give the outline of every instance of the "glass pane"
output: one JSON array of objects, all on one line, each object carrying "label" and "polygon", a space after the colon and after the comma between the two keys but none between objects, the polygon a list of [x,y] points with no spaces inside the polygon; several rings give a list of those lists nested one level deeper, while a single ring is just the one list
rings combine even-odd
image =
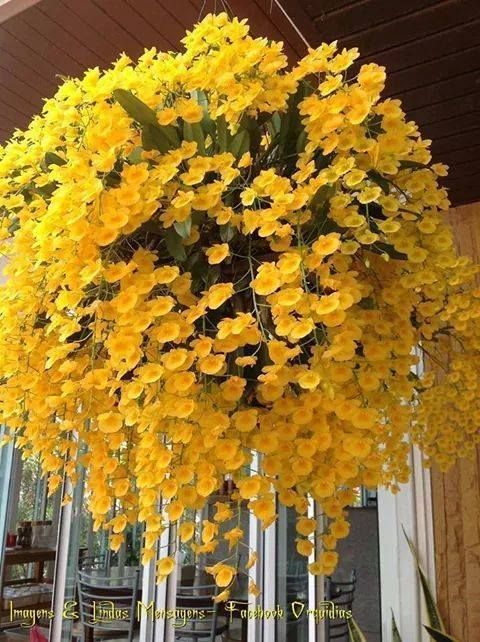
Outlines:
[{"label": "glass pane", "polygon": [[296,522],[297,514],[294,509],[279,506],[279,516],[277,524],[276,551],[277,551],[276,580],[277,603],[284,609],[284,617],[277,620],[277,639],[292,642],[308,642],[308,618],[306,614],[309,607],[308,600],[308,558],[297,553],[295,545],[296,534]]},{"label": "glass pane", "polygon": [[[4,544],[6,540],[8,524],[7,523],[7,509],[12,468],[13,452],[13,444],[10,442],[0,449],[0,541],[1,545],[0,566],[0,574],[3,570],[4,554],[5,549]],[[4,427],[0,425],[0,439],[4,434]]]},{"label": "glass pane", "polygon": [[[92,519],[87,507],[88,496],[85,487],[84,471],[82,471],[74,490],[70,510],[68,553],[64,594],[63,598],[64,602],[76,602],[74,610],[79,611],[80,607],[79,603],[77,583],[78,572],[81,568],[88,573],[105,579],[109,582],[113,577],[117,578],[119,586],[123,577],[132,575],[132,571],[138,569],[140,565],[139,559],[140,555],[142,532],[138,526],[128,525],[126,533],[126,541],[118,552],[112,552],[108,545],[108,533],[104,529],[94,532]],[[82,627],[78,620],[70,619],[63,619],[62,624],[61,638],[62,642],[71,642],[83,636]],[[128,632],[123,631],[124,627],[121,622],[122,630],[115,634],[115,640],[127,639]],[[115,517],[112,511],[111,518]]]},{"label": "glass pane", "polygon": [[[334,574],[330,579],[331,595],[337,605],[347,604],[347,610],[351,608],[353,615],[369,642],[381,642],[381,636],[379,546],[378,535],[378,514],[375,490],[360,489],[361,502],[349,510],[350,533],[348,537],[338,541],[339,564]],[[345,621],[328,621],[331,634],[346,630]],[[348,593],[352,589],[353,605],[348,598]],[[348,585],[355,578],[354,585]]]}]

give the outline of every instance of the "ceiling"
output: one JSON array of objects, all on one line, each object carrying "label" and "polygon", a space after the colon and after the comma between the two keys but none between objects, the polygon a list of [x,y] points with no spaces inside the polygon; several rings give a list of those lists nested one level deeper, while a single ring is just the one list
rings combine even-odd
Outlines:
[{"label": "ceiling", "polygon": [[[480,0],[293,0],[229,0],[228,4],[239,17],[248,17],[254,32],[285,42],[291,61],[305,53],[305,39],[312,45],[338,39],[340,46],[358,46],[362,55],[361,62],[374,61],[387,66],[388,78],[386,94],[401,98],[409,117],[418,123],[425,137],[432,139],[435,159],[450,164],[450,175],[446,182],[454,205],[480,200],[480,85]],[[33,114],[41,110],[42,98],[53,94],[61,76],[80,75],[86,68],[94,66],[106,67],[122,50],[135,58],[147,47],[155,46],[161,49],[176,49],[186,28],[190,28],[200,15],[223,6],[220,0],[0,0],[0,71],[0,139],[6,140],[16,127],[25,128]]]},{"label": "ceiling", "polygon": [[444,182],[449,189],[452,203],[458,205],[480,200],[480,0],[283,0],[284,7],[311,44],[338,39],[340,46],[359,48],[361,54],[360,63],[374,61],[387,67],[386,95],[400,98],[409,117],[418,123],[424,137],[433,140],[432,149],[435,160],[444,162],[450,166],[449,177]]}]

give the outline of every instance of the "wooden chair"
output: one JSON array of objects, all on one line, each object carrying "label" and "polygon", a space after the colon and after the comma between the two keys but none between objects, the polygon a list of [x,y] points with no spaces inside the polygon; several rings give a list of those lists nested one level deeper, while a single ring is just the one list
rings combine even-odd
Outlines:
[{"label": "wooden chair", "polygon": [[[80,621],[82,626],[84,642],[92,642],[97,634],[103,638],[116,637],[123,634],[128,642],[132,642],[136,620],[136,608],[139,592],[139,569],[133,574],[119,578],[107,575],[88,569],[88,571],[79,570],[77,582],[80,608]],[[113,618],[105,611],[101,617],[100,609],[105,609],[113,612]],[[117,617],[120,610],[122,617]]]},{"label": "wooden chair", "polygon": [[[327,583],[327,600],[333,603],[336,610],[351,611],[353,604],[356,585],[356,572],[354,568],[348,581],[338,581],[328,578]],[[333,618],[327,620],[327,637],[328,641],[342,639],[346,641],[349,640],[349,635],[347,619],[343,617]]]}]

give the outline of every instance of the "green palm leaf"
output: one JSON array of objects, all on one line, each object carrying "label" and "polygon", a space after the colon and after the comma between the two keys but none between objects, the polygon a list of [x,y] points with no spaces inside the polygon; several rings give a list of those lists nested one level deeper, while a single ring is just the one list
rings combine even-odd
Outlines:
[{"label": "green palm leaf", "polygon": [[402,642],[402,639],[400,633],[398,629],[394,615],[393,610],[392,611],[392,642]]},{"label": "green palm leaf", "polygon": [[455,638],[442,631],[438,630],[424,624],[424,627],[432,638],[434,640],[437,642],[458,642]]},{"label": "green palm leaf", "polygon": [[402,527],[405,536],[411,551],[415,559],[418,573],[425,601],[430,626],[435,630],[445,632],[445,628],[443,623],[434,598],[426,576],[421,566],[417,550],[412,542],[406,533],[404,528]]},{"label": "green palm leaf", "polygon": [[355,620],[352,618],[347,620],[347,622],[349,633],[349,638],[350,642],[367,642],[367,641]]}]

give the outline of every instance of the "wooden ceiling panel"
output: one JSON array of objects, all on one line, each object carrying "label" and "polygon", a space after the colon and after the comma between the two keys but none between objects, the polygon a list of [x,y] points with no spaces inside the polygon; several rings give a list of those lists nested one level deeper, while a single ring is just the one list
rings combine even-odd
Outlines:
[{"label": "wooden ceiling panel", "polygon": [[[454,205],[469,202],[478,197],[480,189],[476,187],[480,154],[480,0],[279,0],[289,19],[274,0],[228,0],[235,15],[249,19],[252,33],[285,42],[285,50],[291,62],[305,54],[305,39],[313,46],[338,39],[340,46],[357,46],[362,54],[358,64],[374,61],[387,67],[388,77],[385,95],[400,98],[409,117],[418,123],[425,137],[434,139],[432,149],[436,159],[450,165],[449,184]],[[0,81],[3,91],[0,97],[1,138],[6,139],[16,126],[24,127],[34,113],[41,109],[42,99],[53,94],[58,83],[58,75],[79,75],[89,66],[107,67],[123,50],[134,59],[147,47],[155,46],[159,49],[177,49],[182,36],[202,15],[222,6],[221,0],[49,0],[40,0],[37,4],[0,24]]]},{"label": "wooden ceiling panel", "polygon": [[[467,72],[456,75],[438,82],[429,82],[428,78],[424,78],[424,84],[413,89],[403,92],[398,96],[407,110],[414,110],[454,98],[463,96],[480,87],[480,69],[473,73]],[[397,96],[386,90],[386,96]]]},{"label": "wooden ceiling panel", "polygon": [[336,36],[340,41],[343,37],[362,32],[383,24],[390,23],[394,20],[410,14],[415,14],[422,10],[439,4],[439,0],[404,0],[391,2],[383,0],[361,0],[347,6],[342,5],[329,11],[322,10],[323,1],[319,0],[318,7],[312,16],[320,32],[327,24],[329,30],[336,32]]},{"label": "wooden ceiling panel", "polygon": [[171,40],[167,29],[157,29],[150,21],[147,16],[152,15],[152,6],[151,2],[137,2],[132,5],[126,0],[94,0],[99,8],[114,21],[119,22],[126,27],[128,31],[138,42],[141,46],[142,51],[146,48],[148,49],[154,46],[164,49],[171,49],[174,44]]},{"label": "wooden ceiling panel", "polygon": [[[417,40],[411,41],[407,39],[399,45],[385,49],[373,55],[365,56],[364,52],[360,49],[360,62],[366,62],[374,61],[386,67],[387,71],[391,74],[405,69],[416,68],[419,64],[430,61],[437,61],[451,54],[480,44],[480,19],[470,21],[441,29],[422,38],[420,47]],[[462,46],[458,47],[461,41]]]},{"label": "wooden ceiling panel", "polygon": [[[97,3],[92,0],[83,0],[79,3],[78,0],[61,0],[61,2],[88,24],[98,33],[101,40],[105,40],[114,45],[117,52],[127,51],[132,56],[136,56],[140,55],[144,47],[139,39],[130,33],[128,26],[123,24],[119,19],[119,14],[114,20],[103,8],[103,2]],[[137,4],[140,7],[147,0],[139,0]]]},{"label": "wooden ceiling panel", "polygon": [[432,148],[437,155],[440,156],[447,153],[463,149],[471,145],[473,141],[477,141],[480,140],[480,122],[477,122],[477,127],[469,131],[464,131],[450,135],[446,134],[442,137],[432,142]]},{"label": "wooden ceiling panel", "polygon": [[[468,21],[480,18],[480,3],[475,0],[444,0],[424,9],[381,24],[361,31],[356,31],[339,39],[340,46],[349,47],[358,47],[363,55],[372,55],[407,42],[415,41],[420,49],[422,39],[431,34],[440,31],[446,27],[450,28],[467,23]],[[330,27],[327,20],[321,22],[320,36],[330,34]],[[389,2],[385,4],[393,8],[398,2]],[[458,9],[461,4],[463,9]]]},{"label": "wooden ceiling panel", "polygon": [[437,141],[442,139],[465,131],[469,132],[478,128],[480,121],[480,115],[479,111],[473,111],[462,115],[462,118],[456,117],[451,118],[442,121],[421,126],[422,133],[427,138]]},{"label": "wooden ceiling panel", "polygon": [[27,20],[29,20],[29,11],[35,12],[37,7],[33,6],[28,11],[16,16],[2,25],[3,29],[13,38],[24,46],[28,53],[31,63],[35,66],[41,61],[43,69],[43,75],[47,77],[51,75],[52,68],[56,69],[65,75],[81,73],[83,68],[82,63],[76,57],[76,51],[71,47],[67,52],[51,39],[49,31],[43,32],[39,26],[32,27]]},{"label": "wooden ceiling panel", "polygon": [[[20,113],[28,117],[31,113],[32,108],[36,108],[36,105],[28,101],[21,91],[18,93],[9,85],[5,84],[1,90],[1,101],[9,105]],[[4,73],[2,69],[0,69],[0,83],[5,79],[11,80],[11,76],[7,73]]]},{"label": "wooden ceiling panel", "polygon": [[69,3],[73,6],[68,6],[68,2],[63,3],[63,0],[42,0],[42,2],[36,5],[37,11],[41,13],[58,26],[57,32],[62,31],[65,39],[69,39],[71,47],[77,48],[77,43],[84,47],[95,56],[94,60],[88,64],[100,65],[98,64],[109,65],[112,59],[118,55],[118,51],[115,45],[106,39],[106,35],[100,32],[81,18],[79,14],[74,12],[73,5],[79,3]]},{"label": "wooden ceiling panel", "polygon": [[[90,47],[85,45],[81,37],[78,37],[78,27],[73,30],[67,30],[65,26],[53,19],[51,15],[43,10],[36,4],[28,12],[24,12],[21,17],[31,36],[35,37],[42,42],[45,49],[50,49],[54,55],[58,52],[62,56],[66,58],[73,73],[80,73],[83,69],[94,66],[98,63],[98,55]],[[76,66],[72,66],[72,59],[74,64]]]},{"label": "wooden ceiling panel", "polygon": [[15,69],[18,65],[28,68],[30,73],[27,77],[33,78],[33,85],[36,86],[35,77],[39,81],[41,85],[46,83],[51,86],[54,86],[52,70],[52,65],[42,57],[40,49],[35,49],[36,43],[31,41],[28,45],[23,42],[13,35],[10,31],[11,26],[9,21],[0,26],[0,58],[1,64],[5,64],[10,69]]},{"label": "wooden ceiling panel", "polygon": [[179,25],[181,29],[178,35],[178,41],[183,37],[185,30],[184,24],[189,30],[193,24],[197,22],[202,5],[199,6],[198,3],[193,0],[175,0],[173,4],[171,0],[154,0],[160,10],[171,16]]},{"label": "wooden ceiling panel", "polygon": [[[429,124],[444,122],[453,119],[457,120],[461,124],[465,115],[480,110],[480,88],[471,92],[442,102],[438,102],[418,109],[409,109],[409,117],[422,127]],[[451,127],[446,122],[445,127]]]},{"label": "wooden ceiling panel", "polygon": [[406,92],[413,89],[424,86],[426,80],[430,84],[451,78],[456,75],[460,69],[463,74],[472,72],[473,73],[477,72],[480,78],[480,43],[477,46],[459,51],[453,52],[442,57],[442,63],[440,66],[437,60],[430,60],[429,62],[421,63],[412,68],[407,68],[395,73],[388,74],[387,93],[401,96]]}]

